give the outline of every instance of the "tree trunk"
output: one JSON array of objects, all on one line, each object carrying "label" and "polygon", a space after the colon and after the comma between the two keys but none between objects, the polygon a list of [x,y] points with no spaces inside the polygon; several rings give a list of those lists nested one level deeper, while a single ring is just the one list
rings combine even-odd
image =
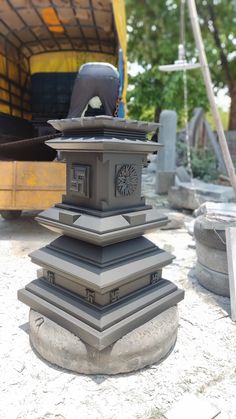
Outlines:
[{"label": "tree trunk", "polygon": [[156,107],[155,109],[154,116],[154,122],[159,122],[160,117],[161,109],[160,107]]},{"label": "tree trunk", "polygon": [[235,80],[230,83],[229,92],[231,99],[230,115],[229,120],[229,130],[236,130],[236,80]]}]

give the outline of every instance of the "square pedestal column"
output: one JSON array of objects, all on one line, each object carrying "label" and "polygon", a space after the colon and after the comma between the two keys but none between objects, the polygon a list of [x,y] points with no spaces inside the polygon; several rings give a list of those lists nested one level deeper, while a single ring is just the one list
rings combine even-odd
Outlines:
[{"label": "square pedestal column", "polygon": [[38,223],[62,235],[48,245],[31,253],[32,261],[41,267],[40,276],[18,292],[19,299],[36,311],[81,338],[81,340],[100,351],[134,329],[174,306],[183,299],[183,291],[178,289],[174,284],[162,277],[162,269],[172,261],[173,256],[159,248],[142,235],[148,231],[166,224],[168,220],[156,210],[145,204],[145,200],[141,195],[141,170],[146,161],[147,154],[159,148],[158,144],[147,141],[146,134],[156,129],[158,125],[109,117],[92,117],[50,121],[55,128],[62,131],[62,136],[46,143],[51,147],[61,151],[67,163],[67,190],[61,202],[37,216]]}]

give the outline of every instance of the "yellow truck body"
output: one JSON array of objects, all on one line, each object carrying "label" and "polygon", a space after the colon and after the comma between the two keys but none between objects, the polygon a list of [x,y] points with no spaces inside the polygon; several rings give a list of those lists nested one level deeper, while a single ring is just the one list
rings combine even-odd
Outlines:
[{"label": "yellow truck body", "polygon": [[1,210],[41,210],[49,207],[56,203],[61,201],[61,195],[65,192],[66,180],[66,172],[65,163],[55,162],[30,162],[18,161],[6,162],[2,161],[0,164],[0,204]]},{"label": "yellow truck body", "polygon": [[[26,131],[31,130],[31,126],[35,122],[39,123],[41,115],[37,105],[41,103],[35,95],[38,91],[41,101],[43,96],[47,106],[47,88],[40,82],[37,87],[36,78],[43,77],[46,81],[51,74],[51,78],[48,87],[58,77],[67,73],[76,74],[81,64],[90,61],[105,61],[117,65],[120,72],[121,80],[119,93],[124,111],[127,86],[127,60],[125,0],[102,0],[67,2],[53,2],[33,0],[22,0],[18,2],[9,0],[1,5],[0,10],[1,29],[0,40],[0,147],[4,145],[4,141],[14,142],[13,135],[17,137],[18,129],[23,124]],[[41,210],[61,201],[61,196],[65,189],[66,182],[65,163],[53,161],[30,161],[33,157],[26,156],[19,151],[14,158],[0,155],[0,214],[8,219],[7,212],[19,215],[21,210]],[[47,114],[43,115],[44,121],[57,118]],[[27,135],[20,138],[31,138],[31,134]],[[58,101],[59,107],[63,103]]]}]

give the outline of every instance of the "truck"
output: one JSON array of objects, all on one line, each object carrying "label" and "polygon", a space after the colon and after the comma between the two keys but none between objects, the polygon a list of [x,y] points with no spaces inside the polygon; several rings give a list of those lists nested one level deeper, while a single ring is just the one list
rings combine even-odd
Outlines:
[{"label": "truck", "polygon": [[80,66],[88,62],[107,62],[117,67],[120,75],[119,93],[120,101],[118,116],[125,117],[125,102],[127,86],[127,53],[125,4],[123,0],[40,0],[1,0],[0,5],[0,213],[3,218],[10,220],[19,217],[24,210],[42,210],[59,202],[65,190],[66,179],[65,164],[57,159],[56,152],[45,145],[45,141],[60,135],[47,122],[48,120],[66,118],[68,112],[73,85]]}]

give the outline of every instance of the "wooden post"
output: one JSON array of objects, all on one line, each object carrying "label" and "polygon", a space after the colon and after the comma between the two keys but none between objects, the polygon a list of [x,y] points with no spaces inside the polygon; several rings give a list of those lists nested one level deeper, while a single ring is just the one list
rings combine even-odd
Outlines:
[{"label": "wooden post", "polygon": [[195,0],[188,0],[189,11],[195,42],[199,52],[199,59],[201,64],[201,68],[206,88],[207,93],[211,108],[215,123],[224,160],[230,180],[230,182],[236,194],[236,177],[234,167],[229,151],[223,128],[220,116],[219,111],[216,104],[212,84],[211,76],[206,55],[202,38],[198,17]]},{"label": "wooden post", "polygon": [[236,322],[236,227],[229,227],[227,228],[226,229],[226,244],[227,254],[228,266],[229,284],[230,293],[231,315],[231,319]]}]

